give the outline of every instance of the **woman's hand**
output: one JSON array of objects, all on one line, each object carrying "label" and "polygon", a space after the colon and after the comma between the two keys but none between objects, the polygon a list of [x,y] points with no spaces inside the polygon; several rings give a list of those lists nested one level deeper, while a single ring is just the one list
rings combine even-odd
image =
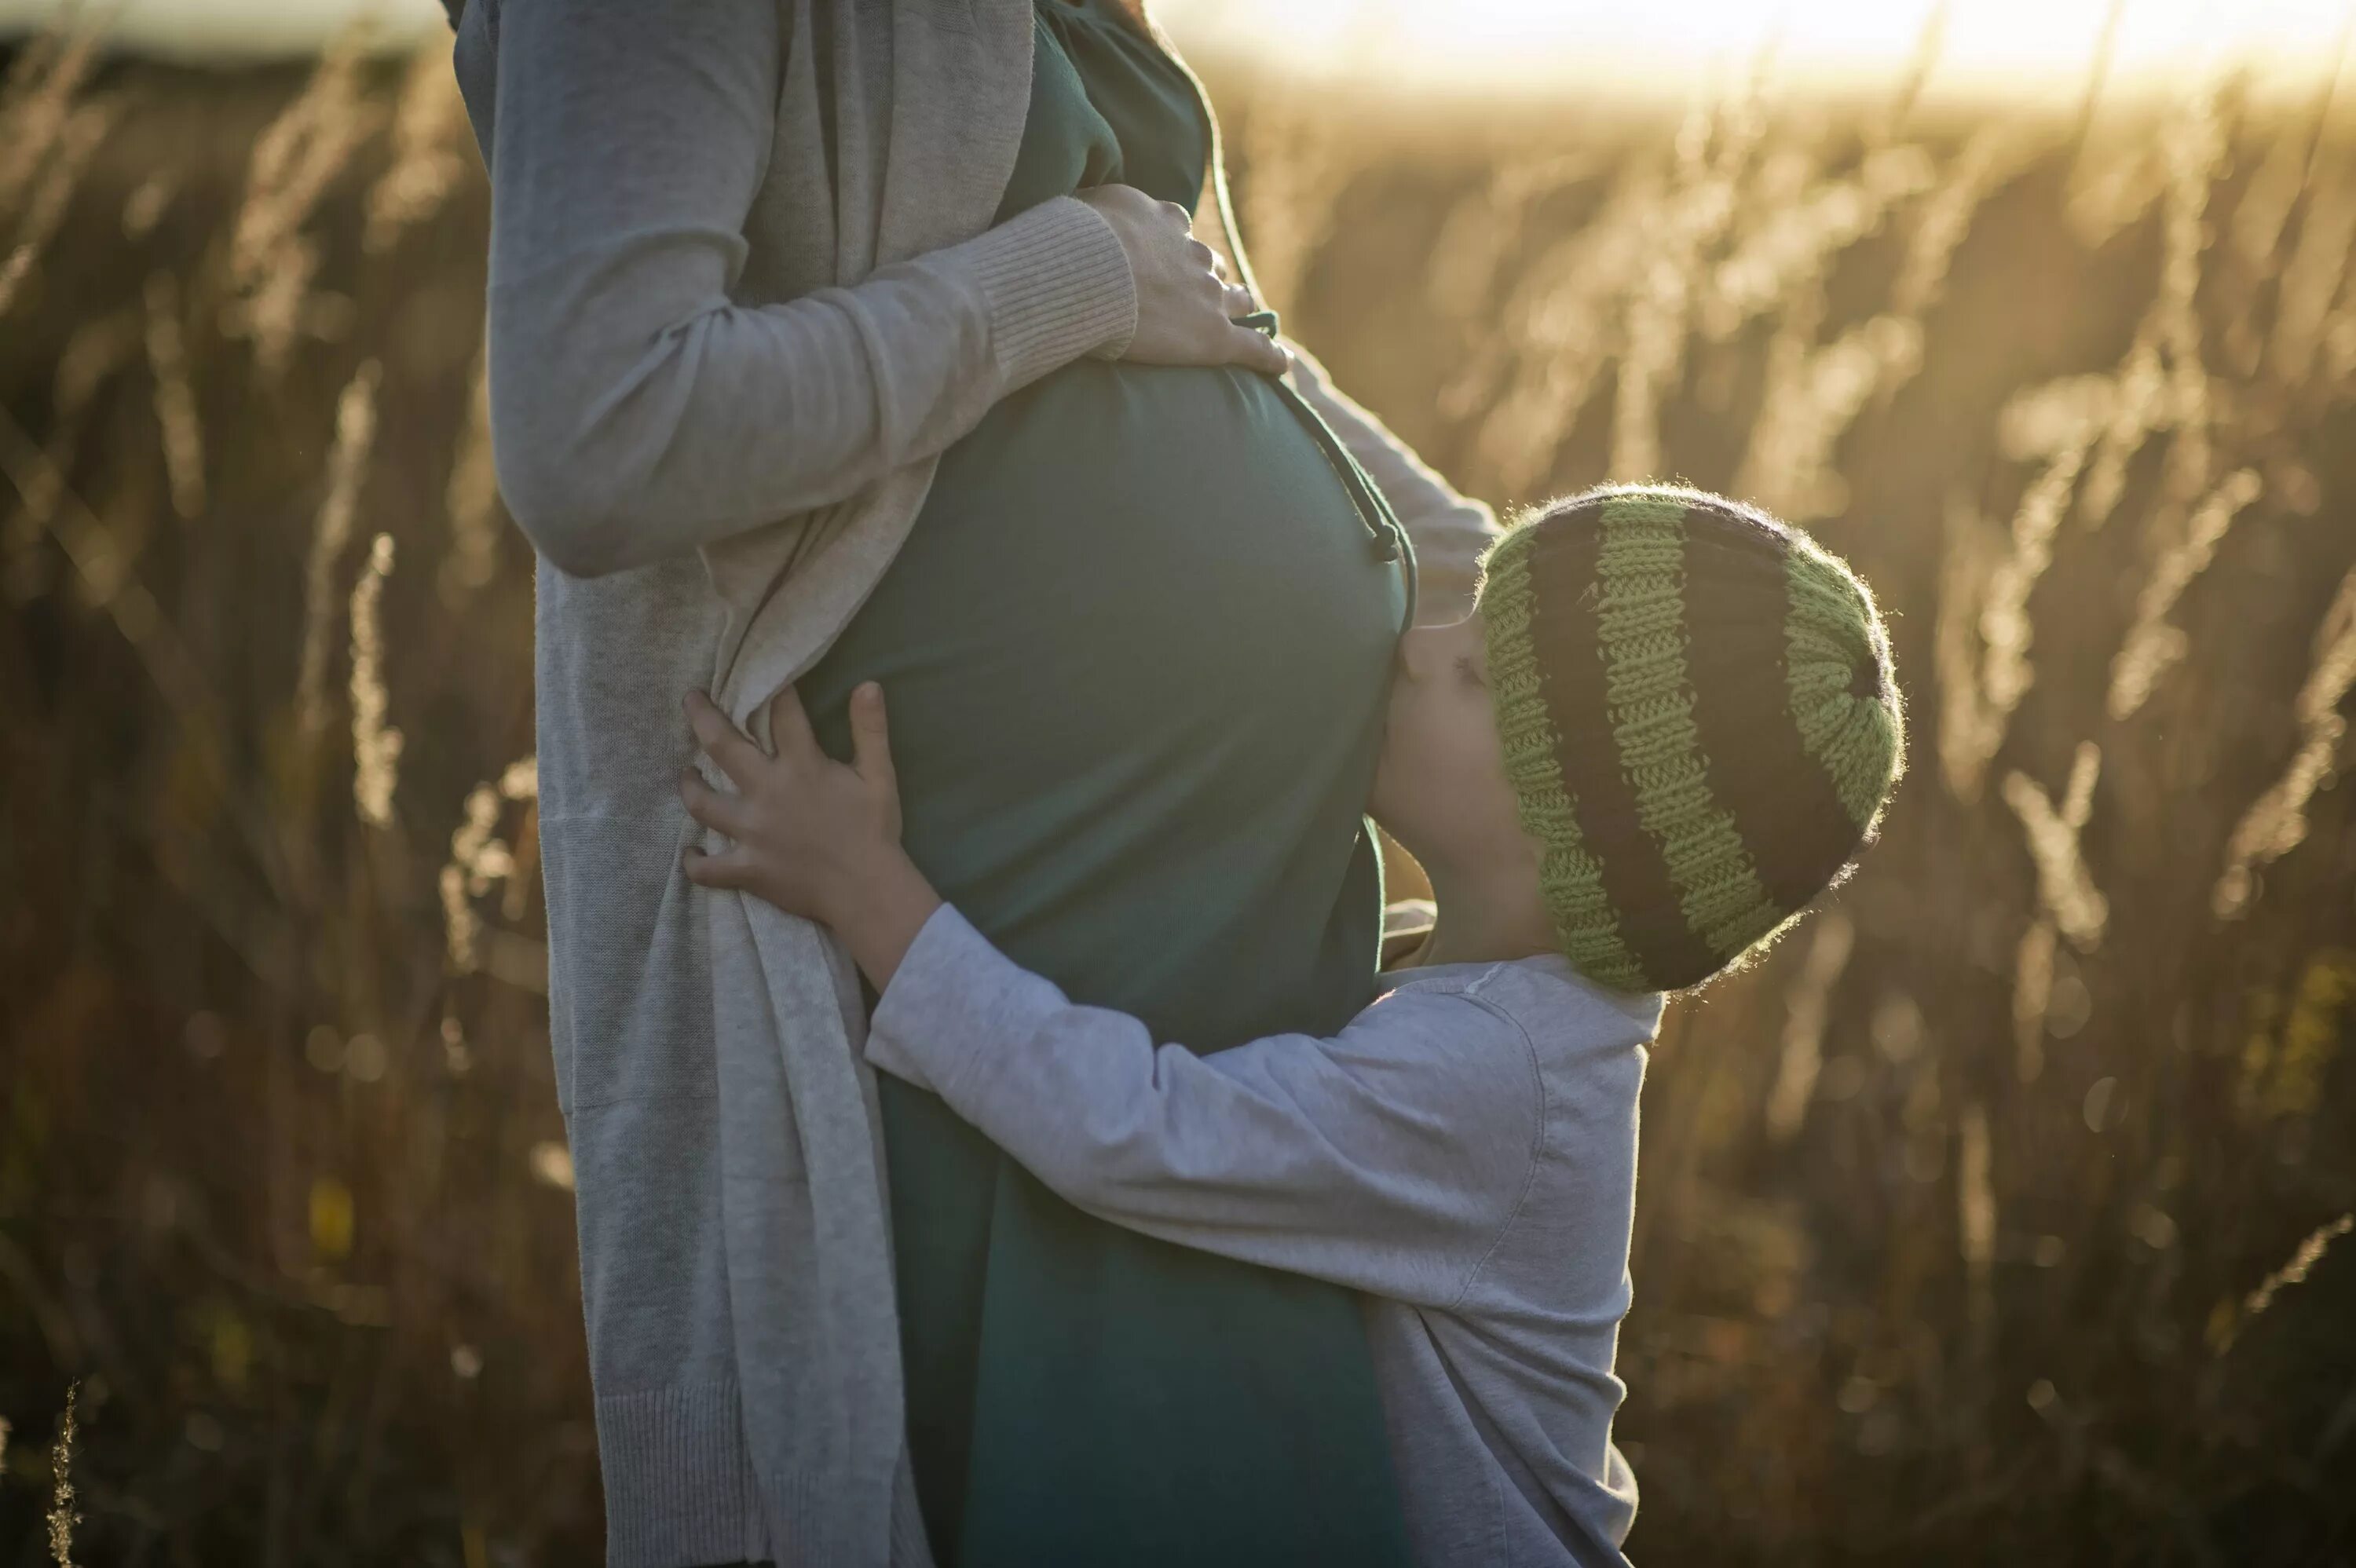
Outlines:
[{"label": "woman's hand", "polygon": [[1158,200],[1135,187],[1116,185],[1094,187],[1077,194],[1111,226],[1130,261],[1138,300],[1137,327],[1121,358],[1130,361],[1168,365],[1213,366],[1234,364],[1280,376],[1288,370],[1290,358],[1270,337],[1234,321],[1256,308],[1248,291],[1226,281],[1221,259],[1191,232],[1191,218],[1181,204]]},{"label": "woman's hand", "polygon": [[690,693],[686,707],[699,745],[737,788],[734,795],[712,788],[691,769],[683,773],[679,789],[691,818],[734,841],[720,854],[689,850],[684,871],[698,885],[745,891],[796,914],[832,926],[878,990],[887,986],[910,944],[942,901],[900,847],[901,816],[882,689],[872,682],[858,688],[850,705],[854,760],[848,765],[832,761],[819,747],[794,688],[787,686],[770,702],[773,757],[748,740],[702,692]]}]

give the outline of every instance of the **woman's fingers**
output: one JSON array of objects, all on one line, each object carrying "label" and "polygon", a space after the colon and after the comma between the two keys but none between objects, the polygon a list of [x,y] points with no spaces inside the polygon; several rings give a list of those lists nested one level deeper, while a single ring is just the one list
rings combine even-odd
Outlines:
[{"label": "woman's fingers", "polygon": [[1252,328],[1237,325],[1231,327],[1233,357],[1235,362],[1271,375],[1281,376],[1290,372],[1290,357],[1274,339]]},{"label": "woman's fingers", "polygon": [[681,773],[678,792],[691,819],[731,838],[743,838],[751,824],[751,816],[742,797],[713,789],[691,769]]},{"label": "woman's fingers", "polygon": [[851,708],[854,770],[870,784],[890,792],[897,790],[890,749],[886,707],[882,686],[868,681],[853,692]]},{"label": "woman's fingers", "polygon": [[690,722],[699,746],[739,788],[746,788],[769,759],[748,739],[743,735],[714,703],[701,691],[691,691],[685,701]]},{"label": "woman's fingers", "polygon": [[1240,285],[1229,284],[1224,288],[1224,302],[1226,315],[1231,319],[1252,314],[1254,310],[1254,303],[1248,291]]}]

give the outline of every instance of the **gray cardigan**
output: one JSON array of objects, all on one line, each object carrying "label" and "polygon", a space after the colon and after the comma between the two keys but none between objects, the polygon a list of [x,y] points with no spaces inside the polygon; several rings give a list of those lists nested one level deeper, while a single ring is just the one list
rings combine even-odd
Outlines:
[{"label": "gray cardigan", "polygon": [[864,1050],[873,1065],[933,1091],[1063,1198],[1100,1218],[1175,1243],[1367,1292],[1367,1321],[1409,1536],[1419,1568],[1626,1568],[1621,1549],[1635,1510],[1635,1484],[1610,1434],[1624,1388],[1614,1373],[1617,1332],[1629,1304],[1639,1090],[1663,998],[1601,991],[1557,956],[1404,970],[1334,1039],[1274,1036],[1205,1057],[1156,1040],[1134,1017],[1072,1003],[1052,984],[1013,964],[946,904],[926,923],[878,1004]]},{"label": "gray cardigan", "polygon": [[[614,1568],[659,1568],[744,1558],[856,1568],[926,1561],[908,1471],[883,1178],[854,973],[824,933],[751,899],[692,890],[677,865],[695,834],[673,787],[694,752],[679,704],[703,686],[742,723],[823,653],[883,573],[923,503],[937,455],[1006,393],[1087,353],[1116,354],[1134,326],[1135,290],[1118,240],[1087,205],[1064,197],[991,229],[1028,108],[1032,0],[473,0],[459,27],[456,69],[493,186],[488,313],[493,443],[503,495],[540,554],[536,646],[541,844],[549,907],[552,1044],[576,1172],[584,1299]],[[1298,382],[1384,490],[1418,545],[1432,615],[1462,609],[1492,525],[1302,359]]]}]

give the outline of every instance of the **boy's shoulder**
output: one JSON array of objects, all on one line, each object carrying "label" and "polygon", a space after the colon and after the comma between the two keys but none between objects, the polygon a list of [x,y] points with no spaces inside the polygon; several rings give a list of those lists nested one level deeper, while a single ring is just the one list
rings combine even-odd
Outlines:
[{"label": "boy's shoulder", "polygon": [[1588,1050],[1640,1047],[1650,1043],[1657,1031],[1664,1005],[1661,994],[1616,992],[1590,981],[1559,955],[1548,955],[1483,964],[1458,964],[1387,972],[1378,988],[1383,1000],[1453,997],[1479,1008],[1516,1028],[1543,1055],[1569,1047]]}]

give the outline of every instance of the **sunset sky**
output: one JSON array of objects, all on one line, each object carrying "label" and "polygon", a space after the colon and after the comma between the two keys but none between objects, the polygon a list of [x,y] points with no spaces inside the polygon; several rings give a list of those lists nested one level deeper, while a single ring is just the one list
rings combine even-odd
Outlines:
[{"label": "sunset sky", "polygon": [[[1311,72],[1553,91],[1585,80],[1677,88],[1767,55],[1787,79],[1870,79],[1892,74],[1915,52],[1936,0],[1676,0],[1676,4],[1536,0],[1156,0],[1156,11],[1183,44],[1209,52],[1240,49]],[[2228,63],[2244,63],[2264,79],[2314,81],[2336,67],[2344,46],[2352,0],[2124,0],[2111,52],[2115,81],[2153,81]],[[2114,0],[1953,0],[1945,8],[1937,90],[2029,91],[2082,80],[2097,49]],[[203,55],[270,53],[307,48],[356,15],[373,14],[390,37],[415,37],[444,26],[437,0],[117,0],[115,31],[131,44]],[[57,11],[61,0],[0,0],[0,27],[30,25]]]}]

